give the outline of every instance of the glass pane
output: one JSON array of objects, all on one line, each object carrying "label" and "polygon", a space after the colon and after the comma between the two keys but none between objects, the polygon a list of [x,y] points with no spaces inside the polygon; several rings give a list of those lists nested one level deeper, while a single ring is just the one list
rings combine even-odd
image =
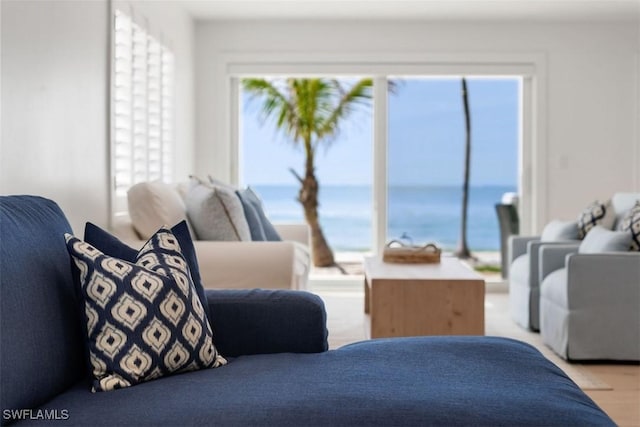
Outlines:
[{"label": "glass pane", "polygon": [[[448,251],[455,250],[460,241],[462,209],[462,188],[464,175],[465,121],[460,77],[418,78],[390,78],[391,86],[388,109],[389,126],[388,151],[388,214],[387,239],[400,239],[417,244],[434,242]],[[498,251],[500,246],[495,204],[499,203],[504,193],[517,191],[518,163],[520,78],[479,78],[467,77],[471,127],[471,158],[467,237],[468,246],[473,251]]]},{"label": "glass pane", "polygon": [[[350,103],[349,114],[339,121],[335,135],[322,140],[315,151],[314,160],[316,176],[319,182],[319,219],[326,238],[334,253],[369,251],[372,244],[372,109],[371,98],[366,98]],[[306,155],[303,143],[295,141],[277,126],[277,115],[265,115],[265,96],[254,96],[243,87],[241,82],[240,97],[241,170],[240,179],[242,184],[252,186],[261,197],[268,216],[274,222],[304,222],[303,208],[297,199],[301,185],[290,169],[304,177]],[[339,83],[341,89],[330,91],[331,95],[319,99],[319,114],[325,117],[335,108],[340,97],[362,79],[358,77],[330,77],[320,79],[327,84]],[[291,93],[285,78],[264,79],[287,95]]]}]

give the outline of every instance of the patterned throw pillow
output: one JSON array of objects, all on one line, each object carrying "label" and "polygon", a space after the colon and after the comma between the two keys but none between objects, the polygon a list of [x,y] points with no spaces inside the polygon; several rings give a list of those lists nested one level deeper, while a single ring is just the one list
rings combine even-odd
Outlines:
[{"label": "patterned throw pillow", "polygon": [[227,361],[218,354],[213,342],[212,332],[203,307],[193,285],[188,266],[181,252],[179,244],[169,229],[161,228],[144,246],[133,263],[105,255],[90,245],[66,233],[67,248],[80,272],[81,294],[84,300],[82,310],[85,318],[90,362],[93,376],[92,391],[107,391],[130,386],[171,374],[224,365]]},{"label": "patterned throw pillow", "polygon": [[604,203],[596,201],[586,207],[581,213],[578,218],[578,235],[579,239],[583,239],[590,230],[598,224],[607,229],[611,229],[615,221],[616,217],[615,213],[610,200]]},{"label": "patterned throw pillow", "polygon": [[[84,241],[97,249],[106,255],[121,259],[135,264],[136,259],[138,255],[138,251],[119,240],[118,238],[94,224],[87,222],[85,226]],[[201,277],[195,249],[187,222],[183,220],[179,223],[171,227],[171,231],[176,238],[189,268],[194,285],[208,318],[210,318],[209,307]]]},{"label": "patterned throw pillow", "polygon": [[640,201],[637,201],[635,205],[629,210],[621,220],[619,229],[622,231],[629,231],[632,237],[631,242],[630,249],[636,251],[640,251]]}]

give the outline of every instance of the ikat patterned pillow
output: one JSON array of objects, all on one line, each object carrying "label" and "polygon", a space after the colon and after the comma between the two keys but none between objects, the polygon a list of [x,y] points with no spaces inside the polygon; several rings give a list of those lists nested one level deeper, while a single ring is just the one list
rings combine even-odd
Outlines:
[{"label": "ikat patterned pillow", "polygon": [[611,229],[615,221],[616,217],[611,201],[604,202],[595,201],[584,209],[580,214],[578,218],[578,235],[579,239],[583,239],[590,230],[598,224],[607,229]]},{"label": "ikat patterned pillow", "polygon": [[625,215],[621,220],[619,230],[624,231],[629,231],[632,237],[631,242],[630,249],[636,251],[640,251],[640,201],[637,201],[635,205]]},{"label": "ikat patterned pillow", "polygon": [[189,269],[176,238],[167,228],[161,228],[140,251],[134,263],[105,255],[94,247],[68,234],[65,235],[68,250],[80,273],[80,284],[88,344],[88,350],[93,377],[92,391],[107,391],[126,387],[172,374],[224,365],[227,361],[216,351],[210,326],[203,307],[193,285]]}]

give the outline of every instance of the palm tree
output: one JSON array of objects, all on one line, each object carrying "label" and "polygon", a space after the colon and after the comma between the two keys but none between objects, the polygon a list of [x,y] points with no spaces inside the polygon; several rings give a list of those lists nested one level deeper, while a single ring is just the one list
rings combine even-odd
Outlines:
[{"label": "palm tree", "polygon": [[465,154],[464,175],[462,197],[462,208],[461,229],[459,245],[455,253],[458,258],[466,259],[473,258],[467,243],[467,222],[470,170],[471,146],[471,124],[468,97],[466,78],[462,77],[462,94],[465,118],[465,131],[466,135],[465,144]]},{"label": "palm tree", "polygon": [[335,266],[334,255],[326,240],[320,224],[318,210],[319,183],[315,174],[315,154],[320,145],[330,143],[338,134],[340,122],[350,114],[359,103],[368,105],[371,98],[372,79],[368,78],[360,79],[350,86],[335,79],[313,78],[289,78],[285,79],[243,79],[242,84],[245,91],[262,100],[262,113],[264,118],[274,120],[277,128],[295,144],[301,144],[305,153],[304,176],[299,175],[293,168],[289,169],[300,183],[298,199],[303,208],[306,221],[310,227],[314,266]]}]

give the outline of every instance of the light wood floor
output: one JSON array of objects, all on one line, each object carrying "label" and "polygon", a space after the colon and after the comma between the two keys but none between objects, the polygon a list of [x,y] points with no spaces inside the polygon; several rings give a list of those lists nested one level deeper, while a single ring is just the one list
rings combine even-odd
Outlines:
[{"label": "light wood floor", "polygon": [[[590,396],[619,426],[640,427],[640,364],[577,364],[573,366],[610,386],[611,390],[584,390]],[[323,298],[327,307],[330,348],[336,348],[349,343],[365,339],[366,318],[363,312],[364,294],[361,283],[352,280],[333,284],[311,285],[310,290]],[[518,339],[531,343],[551,360],[557,357],[541,344],[539,336],[515,326],[508,315],[508,294],[499,292],[486,293],[485,304],[489,309],[485,318],[486,335],[503,336]]]}]

